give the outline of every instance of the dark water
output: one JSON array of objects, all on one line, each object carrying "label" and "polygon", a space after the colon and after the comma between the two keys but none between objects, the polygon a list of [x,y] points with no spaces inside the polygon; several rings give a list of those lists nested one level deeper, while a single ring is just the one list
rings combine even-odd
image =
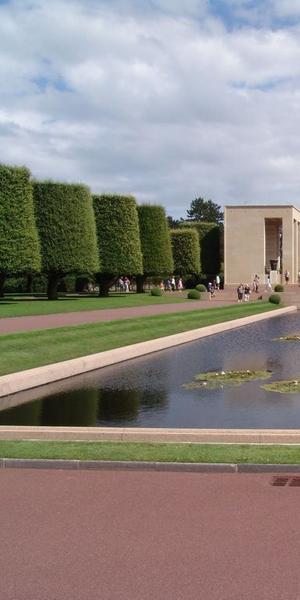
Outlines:
[{"label": "dark water", "polygon": [[0,424],[95,426],[189,427],[216,428],[300,428],[300,394],[277,394],[264,391],[261,387],[262,381],[250,382],[238,387],[225,387],[220,390],[186,390],[181,385],[193,380],[194,375],[200,372],[234,369],[269,369],[273,371],[272,380],[300,378],[300,343],[285,343],[272,341],[275,337],[300,332],[300,315],[294,315],[276,318],[211,337],[105,369],[1,400],[0,407],[12,405],[17,402],[25,403],[0,411]]}]

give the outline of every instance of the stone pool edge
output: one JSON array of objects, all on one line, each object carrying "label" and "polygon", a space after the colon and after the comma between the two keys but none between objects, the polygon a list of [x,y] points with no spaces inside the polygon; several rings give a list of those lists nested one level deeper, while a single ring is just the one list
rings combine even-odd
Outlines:
[{"label": "stone pool edge", "polygon": [[0,440],[56,441],[93,442],[116,442],[159,443],[178,443],[187,444],[191,443],[206,444],[251,444],[258,445],[262,444],[279,445],[300,445],[300,429],[289,430],[285,429],[206,429],[196,428],[192,429],[170,428],[102,427],[34,426],[9,426],[1,425],[0,430]]},{"label": "stone pool edge", "polygon": [[252,324],[265,319],[279,316],[297,311],[297,306],[289,306],[283,308],[236,319],[208,326],[150,340],[106,351],[35,368],[5,375],[0,377],[0,397],[7,396],[23,391],[65,379],[88,372],[136,358],[209,336],[243,326]]}]

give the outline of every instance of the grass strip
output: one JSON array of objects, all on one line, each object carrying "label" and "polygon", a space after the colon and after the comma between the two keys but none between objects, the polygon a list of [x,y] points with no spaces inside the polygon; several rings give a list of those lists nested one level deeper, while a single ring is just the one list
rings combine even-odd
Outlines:
[{"label": "grass strip", "polygon": [[108,298],[92,297],[61,297],[55,301],[50,301],[45,298],[23,298],[8,296],[0,300],[0,319],[7,317],[28,316],[75,312],[133,307],[162,304],[173,304],[185,302],[189,302],[185,293],[182,295],[169,294],[159,297],[154,297],[147,293],[141,294],[112,293]]},{"label": "grass strip", "polygon": [[246,463],[269,464],[300,464],[300,446],[290,445],[275,445],[219,444],[142,443],[108,442],[17,441],[0,441],[0,458],[49,459],[66,459],[89,460],[179,462],[202,463]]},{"label": "grass strip", "polygon": [[255,315],[266,311],[277,310],[278,306],[267,303],[258,302],[250,304],[232,305],[209,309],[167,314],[147,317],[132,318],[126,320],[103,322],[53,329],[1,335],[0,340],[0,375],[11,373],[70,359],[169,335],[251,315]]}]

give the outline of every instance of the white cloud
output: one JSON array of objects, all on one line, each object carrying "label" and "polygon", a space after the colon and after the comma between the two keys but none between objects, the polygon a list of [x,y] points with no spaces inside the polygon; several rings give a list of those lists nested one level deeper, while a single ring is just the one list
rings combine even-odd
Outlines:
[{"label": "white cloud", "polygon": [[222,21],[209,12],[208,3],[201,0],[190,0],[183,11],[180,0],[154,0],[144,3],[127,0],[33,0],[16,0],[0,7],[0,139],[3,161],[28,164],[35,176],[88,182],[94,191],[113,191],[135,193],[139,201],[161,202],[171,214],[183,215],[191,200],[198,195],[204,195],[222,204],[228,202],[297,202],[300,192],[300,178],[296,167],[300,158],[300,40],[297,28],[255,28],[251,26],[227,30]]}]

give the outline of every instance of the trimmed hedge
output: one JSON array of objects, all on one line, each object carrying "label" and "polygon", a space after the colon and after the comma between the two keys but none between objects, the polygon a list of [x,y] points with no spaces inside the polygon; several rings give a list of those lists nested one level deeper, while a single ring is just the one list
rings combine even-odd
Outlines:
[{"label": "trimmed hedge", "polygon": [[107,194],[102,195],[93,195],[93,201],[96,223],[101,271],[97,276],[100,288],[99,295],[107,295],[110,288],[119,275],[134,275],[141,274],[143,270],[142,256],[140,240],[138,216],[136,202],[134,196],[126,196]]},{"label": "trimmed hedge", "polygon": [[5,165],[0,165],[0,277],[1,283],[0,288],[2,287],[6,276],[9,274],[18,274],[40,270],[41,266],[40,249],[38,235],[35,223],[32,190],[32,183],[30,179],[30,171],[24,167],[16,167]]},{"label": "trimmed hedge", "polygon": [[222,254],[221,250],[222,240],[223,225],[209,222],[186,221],[181,223],[180,227],[189,228],[194,228],[198,232],[200,249],[200,259],[201,271],[208,276],[214,276],[221,271]]},{"label": "trimmed hedge", "polygon": [[284,287],[280,284],[276,284],[274,288],[274,291],[277,292],[284,292]]},{"label": "trimmed hedge", "polygon": [[269,302],[275,304],[280,304],[281,300],[281,297],[277,294],[271,294],[269,298]]},{"label": "trimmed hedge", "polygon": [[171,237],[174,265],[174,272],[179,275],[193,274],[200,272],[200,263],[199,240],[198,234],[196,230],[191,228],[190,229],[178,228],[180,229],[171,230]]},{"label": "trimmed hedge", "polygon": [[141,247],[143,258],[143,274],[137,280],[137,292],[143,292],[143,287],[147,277],[155,275],[165,275],[173,272],[174,265],[173,264],[172,249],[169,230],[165,210],[162,206],[145,204],[138,206],[138,210],[140,233]]},{"label": "trimmed hedge", "polygon": [[35,210],[38,230],[40,235],[42,258],[42,269],[48,276],[48,297],[53,299],[57,297],[57,285],[60,278],[65,275],[71,273],[94,272],[99,270],[99,264],[95,223],[90,192],[87,186],[80,184],[57,183],[52,181],[35,181],[33,185]]},{"label": "trimmed hedge", "polygon": [[189,291],[187,297],[189,299],[196,300],[201,299],[201,295],[200,292],[195,289]]},{"label": "trimmed hedge", "polygon": [[143,258],[143,274],[148,275],[163,275],[173,272],[173,263],[172,250],[169,230],[168,228],[165,210],[162,206],[145,204],[138,207],[141,246]]},{"label": "trimmed hedge", "polygon": [[195,287],[196,290],[200,292],[207,292],[207,289],[205,285],[203,284],[197,284]]},{"label": "trimmed hedge", "polygon": [[163,290],[159,288],[152,288],[151,291],[151,296],[156,296],[156,297],[164,295],[163,294]]}]

